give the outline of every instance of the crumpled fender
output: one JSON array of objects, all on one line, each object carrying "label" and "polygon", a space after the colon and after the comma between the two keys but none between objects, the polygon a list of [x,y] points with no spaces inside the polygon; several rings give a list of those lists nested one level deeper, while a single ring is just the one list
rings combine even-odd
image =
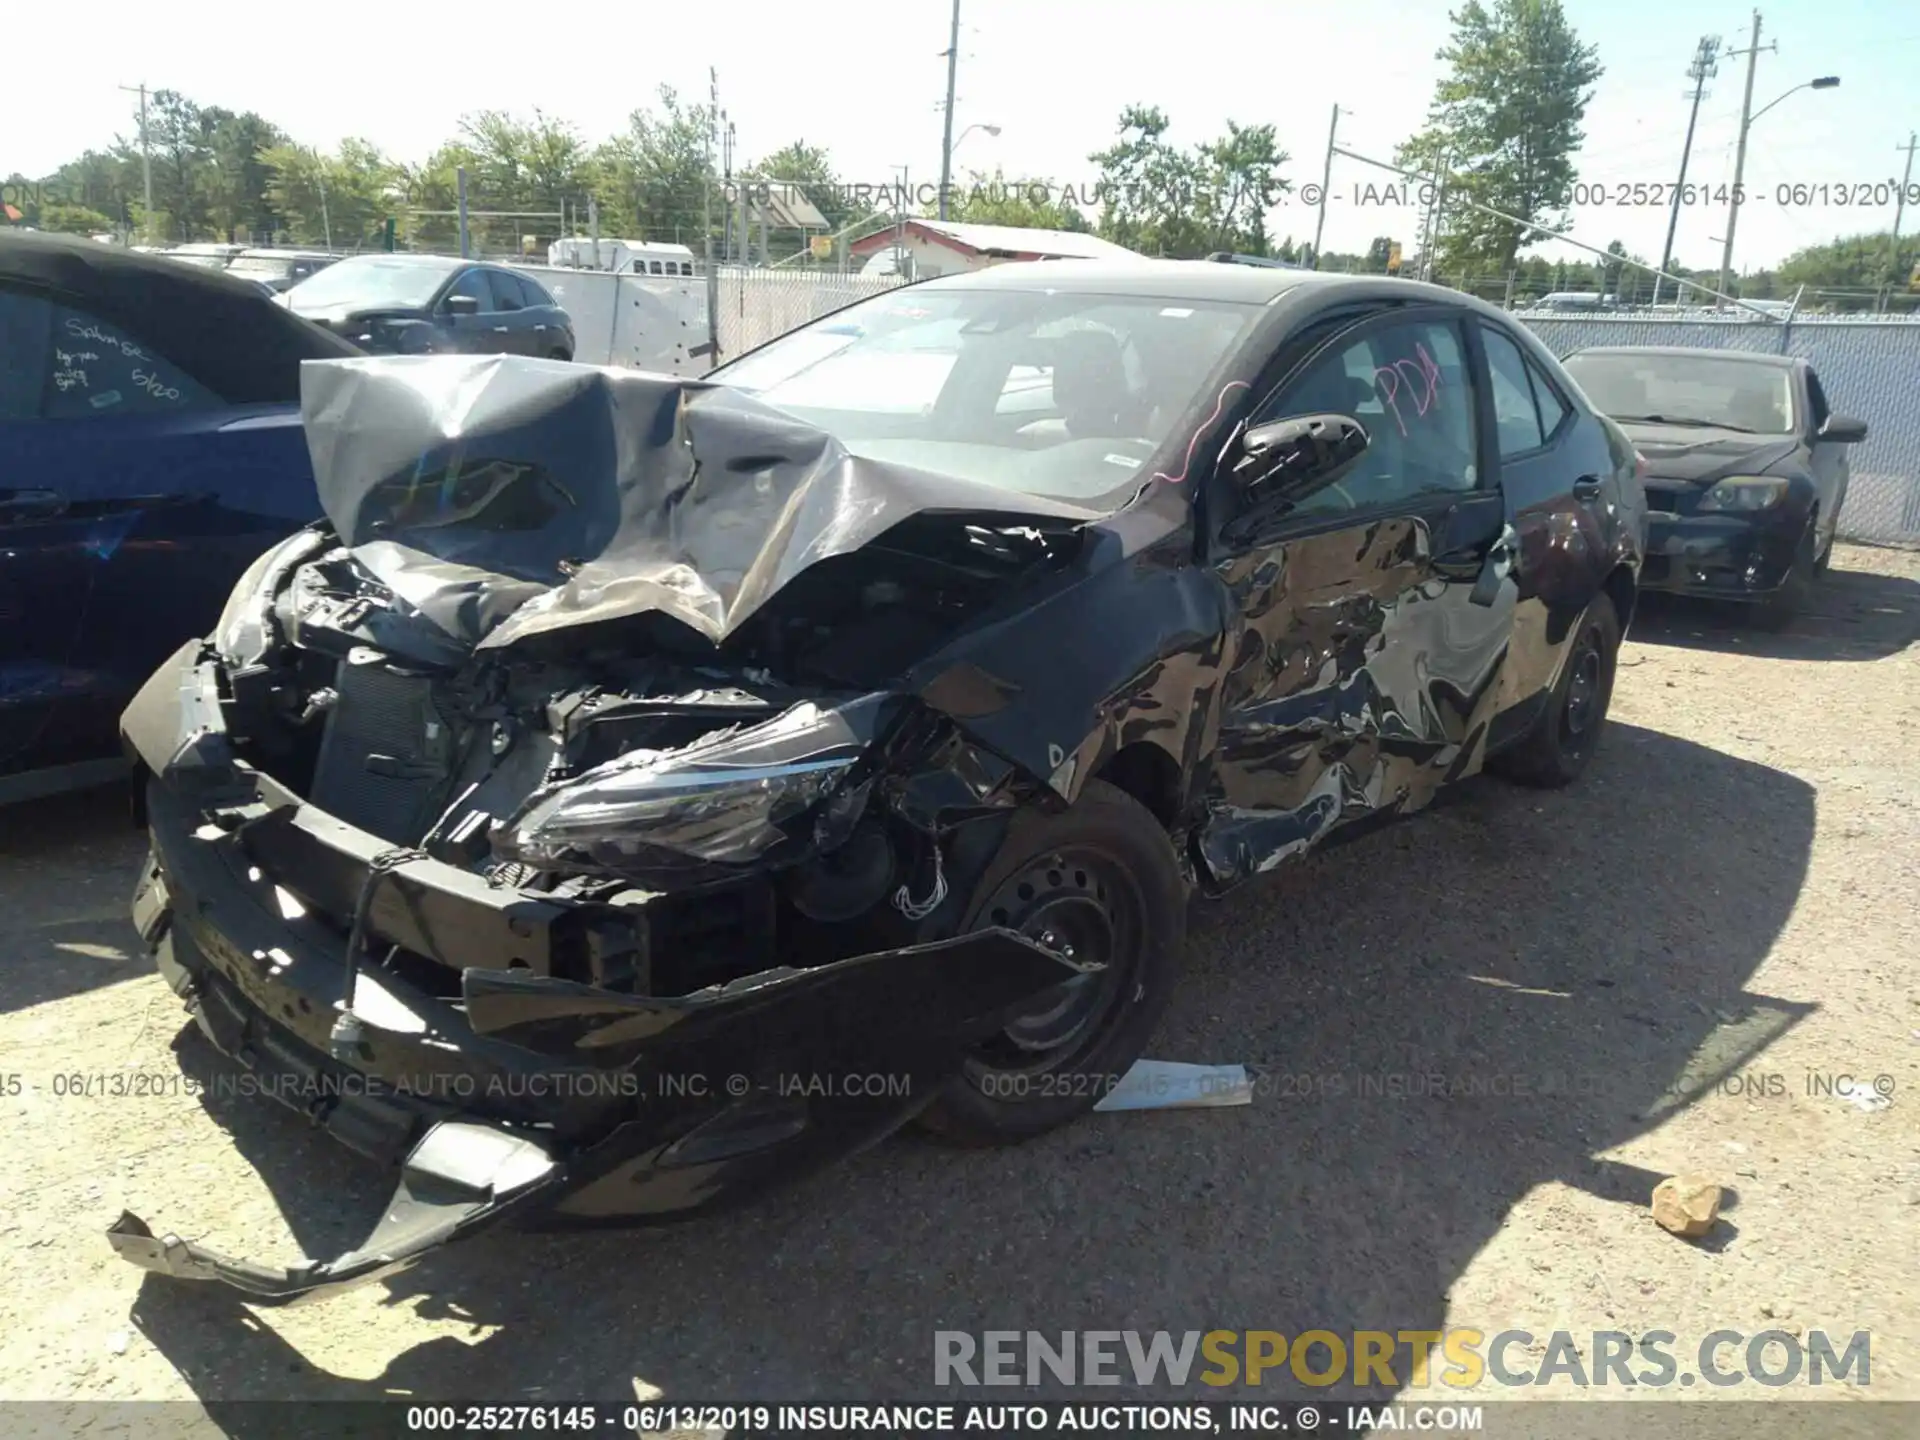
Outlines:
[{"label": "crumpled fender", "polygon": [[1191,521],[1183,500],[1162,490],[1088,530],[1089,546],[1073,571],[1033,590],[1029,605],[968,630],[912,670],[902,686],[953,720],[971,739],[1021,767],[1070,802],[1107,759],[1126,746],[1145,742],[1163,751],[1183,776],[1211,749],[1228,618],[1225,591],[1211,571],[1193,562]]}]

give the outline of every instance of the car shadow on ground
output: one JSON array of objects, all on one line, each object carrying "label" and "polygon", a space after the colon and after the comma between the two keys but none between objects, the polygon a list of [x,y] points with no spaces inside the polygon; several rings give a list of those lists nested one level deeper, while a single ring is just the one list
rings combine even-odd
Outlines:
[{"label": "car shadow on ground", "polygon": [[128,904],[146,842],[134,828],[125,787],[110,787],[0,808],[0,951],[8,962],[0,967],[0,1011],[16,1011],[152,973],[128,921]]},{"label": "car shadow on ground", "polygon": [[[669,1229],[565,1235],[490,1234],[442,1252],[386,1284],[386,1303],[473,1324],[472,1339],[437,1336],[391,1356],[370,1380],[319,1372],[282,1337],[273,1320],[202,1286],[146,1276],[132,1318],[233,1434],[262,1427],[241,1399],[632,1399],[636,1379],[680,1401],[925,1399],[934,1386],[935,1330],[1438,1330],[1456,1277],[1535,1186],[1568,1185],[1643,1211],[1657,1174],[1598,1158],[1740,1067],[1811,1009],[1747,989],[1794,907],[1811,854],[1815,792],[1793,776],[1654,731],[1615,724],[1589,777],[1568,792],[1545,794],[1476,779],[1431,813],[1309,860],[1200,911],[1184,985],[1152,1048],[1162,1058],[1253,1063],[1261,1077],[1250,1108],[1092,1116],[1021,1148],[961,1153],[909,1134],[744,1209]],[[224,1122],[271,1187],[301,1244],[325,1254],[359,1238],[341,1219],[340,1184],[375,1208],[385,1188],[279,1108],[264,1101]],[[1278,1394],[1190,1388],[1185,1399]]]},{"label": "car shadow on ground", "polygon": [[1740,605],[1658,593],[1644,593],[1630,632],[1635,641],[1771,659],[1822,661],[1874,661],[1902,652],[1920,638],[1920,583],[1902,576],[1833,568],[1816,583],[1803,611],[1795,616],[1784,630],[1772,632],[1758,626],[1751,610]]}]

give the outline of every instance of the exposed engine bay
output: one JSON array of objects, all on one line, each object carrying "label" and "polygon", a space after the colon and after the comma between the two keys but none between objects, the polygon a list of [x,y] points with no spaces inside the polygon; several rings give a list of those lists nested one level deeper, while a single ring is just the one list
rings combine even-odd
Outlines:
[{"label": "exposed engine bay", "polygon": [[679,894],[734,913],[724,962],[692,963],[724,947],[669,946],[682,973],[641,975],[630,966],[569,977],[671,993],[766,968],[774,953],[806,964],[900,942],[945,880],[940,837],[958,823],[1034,799],[1041,786],[968,744],[950,721],[918,701],[883,688],[1030,569],[1058,564],[1076,549],[1073,531],[931,519],[905,522],[887,541],[816,565],[718,648],[658,614],[629,617],[466,654],[327,535],[314,532],[293,544],[313,557],[280,571],[278,592],[257,597],[264,629],[252,664],[224,666],[226,724],[235,755],[346,825],[507,886],[571,902],[625,904]]}]

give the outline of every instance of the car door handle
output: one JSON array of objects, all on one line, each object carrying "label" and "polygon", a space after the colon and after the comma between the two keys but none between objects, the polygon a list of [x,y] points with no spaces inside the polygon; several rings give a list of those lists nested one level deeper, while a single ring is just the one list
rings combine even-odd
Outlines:
[{"label": "car door handle", "polygon": [[1580,477],[1571,485],[1571,492],[1574,498],[1581,501],[1592,501],[1600,498],[1604,489],[1603,481],[1597,477],[1589,475]]},{"label": "car door handle", "polygon": [[494,333],[508,333],[509,327],[505,325],[498,325],[493,327]]},{"label": "car door handle", "polygon": [[18,519],[57,517],[68,508],[67,500],[56,491],[42,489],[10,490],[0,488],[0,516]]}]

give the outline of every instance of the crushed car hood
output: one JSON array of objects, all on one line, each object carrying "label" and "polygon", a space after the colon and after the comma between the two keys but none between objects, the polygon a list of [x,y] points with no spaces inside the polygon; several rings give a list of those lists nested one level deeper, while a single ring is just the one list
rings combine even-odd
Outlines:
[{"label": "crushed car hood", "polygon": [[322,506],[339,537],[374,576],[435,625],[472,649],[502,647],[536,634],[656,611],[719,644],[797,575],[820,560],[859,549],[915,514],[1016,516],[1074,523],[1096,520],[1105,512],[857,456],[831,435],[722,384],[519,357],[358,357],[302,367],[303,416]]}]

